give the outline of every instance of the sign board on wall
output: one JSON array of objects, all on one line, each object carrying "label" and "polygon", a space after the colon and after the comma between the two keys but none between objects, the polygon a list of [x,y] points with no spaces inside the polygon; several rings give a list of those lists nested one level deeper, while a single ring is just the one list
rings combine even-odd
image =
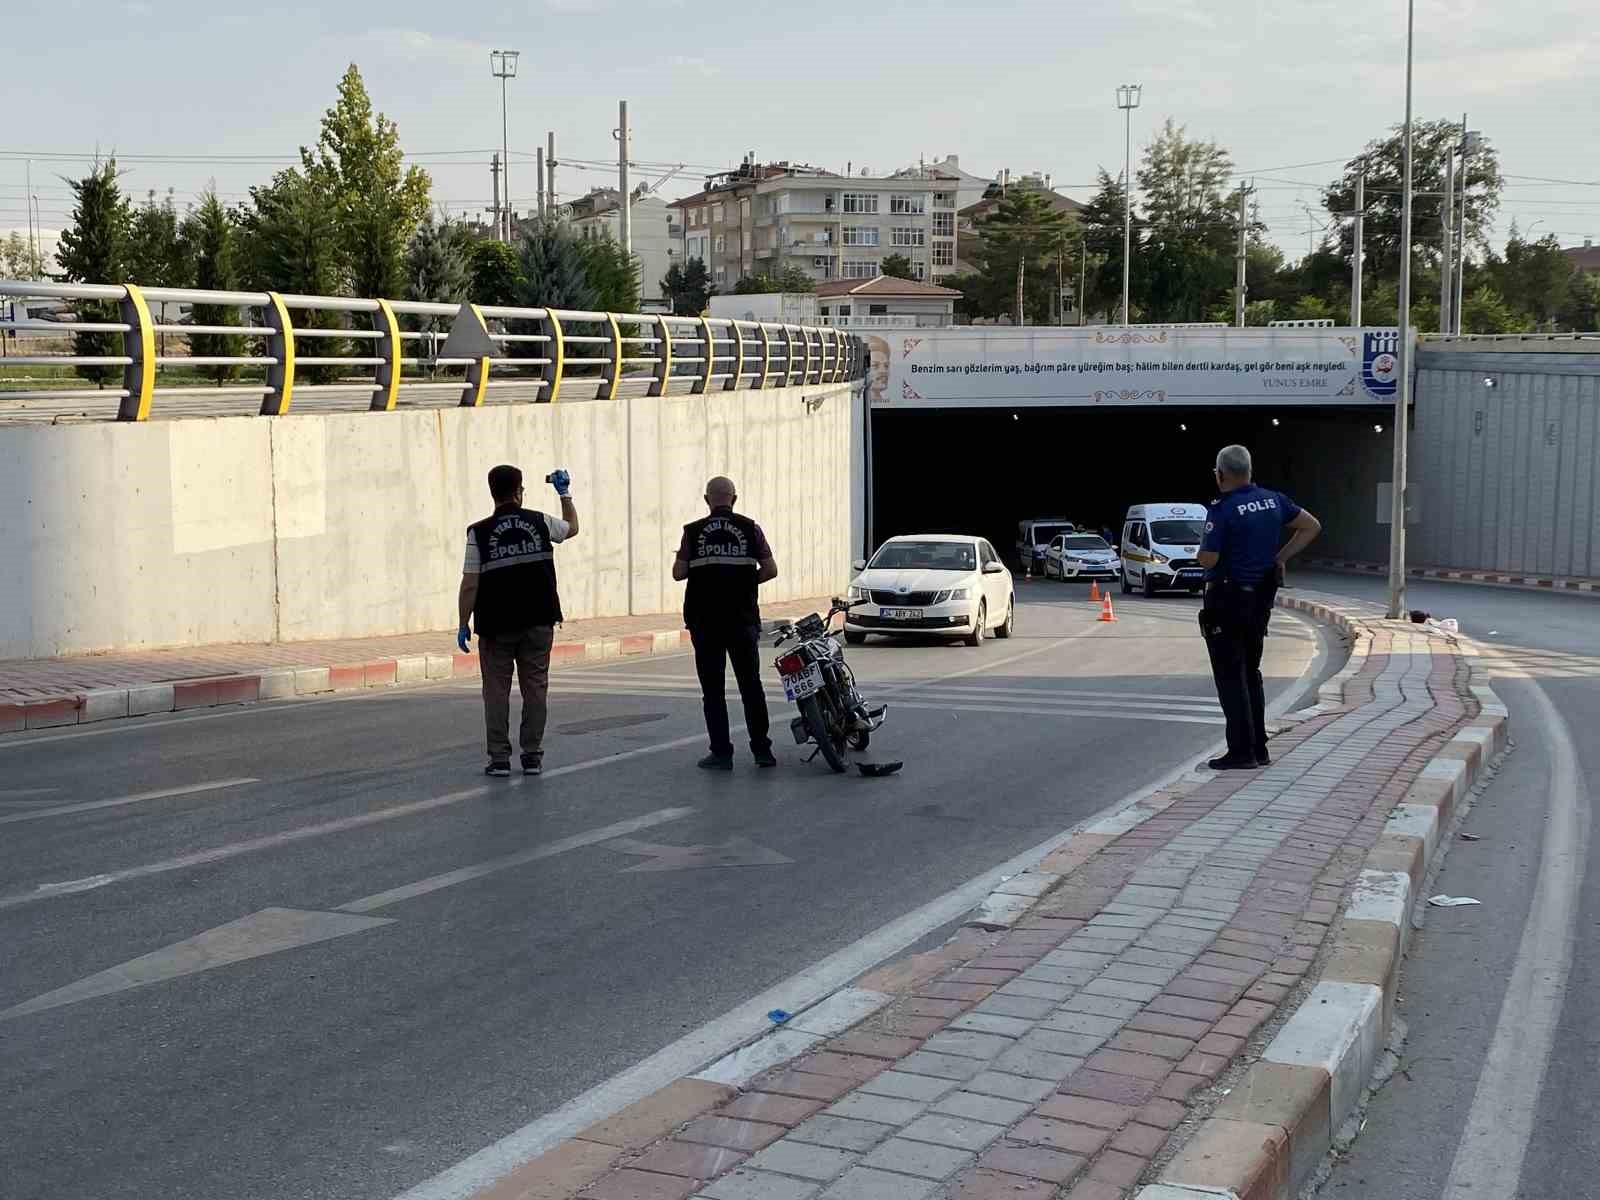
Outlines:
[{"label": "sign board on wall", "polygon": [[1045,327],[1037,328],[954,327],[863,335],[873,354],[867,394],[873,405],[888,408],[933,408],[1003,406],[1391,405],[1398,385],[1398,332],[1393,329],[1349,329]]}]

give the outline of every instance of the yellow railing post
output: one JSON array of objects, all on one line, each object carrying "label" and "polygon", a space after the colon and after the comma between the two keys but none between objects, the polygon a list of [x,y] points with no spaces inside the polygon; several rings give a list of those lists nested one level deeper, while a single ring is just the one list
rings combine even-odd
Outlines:
[{"label": "yellow railing post", "polygon": [[155,345],[153,324],[148,306],[138,286],[129,283],[125,286],[126,298],[120,302],[121,320],[130,327],[123,335],[124,354],[132,360],[125,368],[123,385],[128,394],[119,405],[120,420],[143,421],[148,417],[153,393],[155,368]]},{"label": "yellow railing post", "polygon": [[396,315],[389,301],[381,298],[376,301],[378,308],[373,315],[373,328],[382,335],[376,342],[380,356],[384,361],[375,368],[374,389],[370,404],[370,411],[392,411],[395,407],[402,373],[400,332]]},{"label": "yellow railing post", "polygon": [[810,383],[810,373],[812,354],[811,340],[809,334],[809,330],[803,326],[797,327],[800,336],[804,351],[801,361],[799,385],[804,386]]},{"label": "yellow railing post", "polygon": [[625,367],[623,343],[620,327],[614,315],[608,312],[607,317],[611,339],[611,362],[610,366],[611,376],[610,386],[606,395],[607,400],[614,400],[618,395]]},{"label": "yellow railing post", "polygon": [[[479,358],[466,369],[464,385],[459,404],[463,407],[479,407],[483,404],[490,377],[492,358],[486,355]],[[465,308],[477,321],[487,339],[487,324],[478,306],[474,304],[467,304]]]},{"label": "yellow railing post", "polygon": [[659,355],[649,395],[658,397],[666,395],[670,382],[672,367],[672,335],[670,325],[666,316],[657,314],[657,327],[659,331]]},{"label": "yellow railing post", "polygon": [[701,315],[699,319],[702,331],[704,359],[700,376],[693,388],[693,394],[703,394],[708,390],[714,370],[715,362],[715,340],[709,319]]},{"label": "yellow railing post", "polygon": [[549,386],[543,401],[550,403],[558,402],[560,389],[563,381],[564,369],[564,336],[561,323],[555,311],[547,308],[546,317],[551,339],[546,345],[549,362],[544,366],[543,378]]},{"label": "yellow railing post", "polygon": [[762,349],[762,366],[756,386],[759,391],[767,388],[772,357],[771,350],[771,341],[766,324],[762,322],[757,325]]},{"label": "yellow railing post", "polygon": [[267,292],[268,303],[264,310],[268,328],[272,331],[267,341],[267,354],[277,361],[267,367],[266,384],[271,390],[263,396],[260,413],[265,416],[282,415],[288,411],[292,401],[295,373],[295,340],[293,322],[281,296],[275,292]]},{"label": "yellow railing post", "polygon": [[729,327],[733,340],[735,352],[734,369],[725,386],[725,390],[735,390],[742,386],[745,362],[744,333],[737,320],[730,320]]}]

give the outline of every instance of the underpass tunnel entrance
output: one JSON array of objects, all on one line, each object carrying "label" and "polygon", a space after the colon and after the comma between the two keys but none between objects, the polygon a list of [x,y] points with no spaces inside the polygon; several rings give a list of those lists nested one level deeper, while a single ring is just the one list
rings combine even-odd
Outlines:
[{"label": "underpass tunnel entrance", "polygon": [[997,407],[902,410],[877,409],[872,412],[870,529],[873,545],[902,532],[961,532],[985,536],[1012,564],[1019,520],[1062,517],[1085,529],[1121,532],[1124,515],[1132,504],[1155,502],[1209,502],[1217,494],[1211,471],[1219,448],[1240,442],[1252,452],[1257,483],[1285,493],[1321,518],[1325,530],[1313,553],[1380,561],[1387,556],[1388,528],[1378,522],[1380,484],[1391,478],[1392,438],[1389,408],[1168,407],[1101,408]]}]

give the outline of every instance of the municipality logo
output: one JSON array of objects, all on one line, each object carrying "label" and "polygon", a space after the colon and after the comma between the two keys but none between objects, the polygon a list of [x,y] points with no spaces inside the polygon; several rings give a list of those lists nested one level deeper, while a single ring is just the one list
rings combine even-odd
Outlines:
[{"label": "municipality logo", "polygon": [[1399,379],[1399,334],[1397,330],[1363,333],[1362,381],[1369,394],[1378,398],[1392,398],[1397,391]]}]

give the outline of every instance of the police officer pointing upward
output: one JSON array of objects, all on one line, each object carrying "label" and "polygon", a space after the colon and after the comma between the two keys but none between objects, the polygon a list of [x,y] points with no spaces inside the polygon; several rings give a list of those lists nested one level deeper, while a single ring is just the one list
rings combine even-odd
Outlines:
[{"label": "police officer pointing upward", "polygon": [[570,474],[562,468],[546,478],[560,497],[562,516],[557,518],[523,508],[523,475],[515,465],[498,465],[488,472],[488,485],[496,507],[492,515],[469,526],[459,597],[458,647],[466,653],[471,635],[469,619],[477,630],[489,760],[485,773],[492,776],[510,776],[509,706],[513,668],[524,700],[519,737],[523,774],[538,775],[542,770],[549,670],[555,626],[563,620],[557,585],[553,546],[579,533],[579,518],[570,493]]},{"label": "police officer pointing upward", "polygon": [[1221,495],[1211,503],[1198,561],[1207,569],[1207,584],[1200,619],[1226,724],[1227,754],[1208,763],[1214,770],[1249,769],[1269,765],[1265,724],[1264,683],[1260,668],[1267,628],[1285,563],[1300,552],[1319,534],[1321,523],[1287,497],[1253,484],[1251,453],[1242,445],[1228,445],[1218,453],[1214,473]]},{"label": "police officer pointing upward", "polygon": [[737,498],[734,483],[723,476],[708,481],[704,498],[710,515],[686,525],[672,571],[673,580],[687,582],[683,617],[692,639],[711,751],[697,765],[707,770],[732,770],[733,748],[725,692],[727,663],[731,662],[742,700],[751,752],[758,767],[777,766],[769,735],[769,716],[759,668],[760,618],[757,596],[758,586],[777,577],[777,568],[765,536],[756,521],[733,511]]}]

